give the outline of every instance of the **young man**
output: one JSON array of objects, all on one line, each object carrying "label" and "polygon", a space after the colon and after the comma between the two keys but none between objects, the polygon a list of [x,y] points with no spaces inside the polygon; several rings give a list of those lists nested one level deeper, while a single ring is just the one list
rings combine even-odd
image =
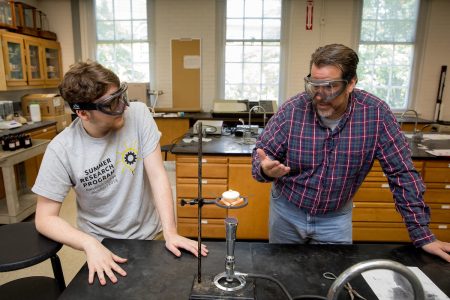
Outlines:
[{"label": "young man", "polygon": [[269,241],[273,243],[352,243],[352,198],[370,170],[376,158],[380,162],[394,196],[396,207],[403,217],[413,244],[450,262],[450,244],[437,240],[428,227],[430,212],[423,200],[424,185],[412,162],[407,141],[400,130],[398,122],[386,103],[368,92],[356,89],[358,56],[353,50],[343,45],[333,44],[318,48],[310,61],[310,73],[305,79],[305,91],[289,99],[270,120],[257,142],[253,155],[253,175],[256,180],[264,182],[273,181],[271,199]]},{"label": "young man", "polygon": [[[65,75],[59,87],[61,95],[69,104],[78,117],[71,125],[53,139],[47,148],[35,184],[32,189],[38,196],[35,221],[37,229],[43,235],[86,253],[89,270],[89,283],[93,284],[95,273],[102,285],[106,284],[105,275],[114,283],[118,281],[115,272],[125,277],[126,273],[119,265],[127,260],[114,254],[101,244],[102,238],[135,239],[154,239],[162,230],[167,248],[177,256],[181,255],[179,247],[198,255],[197,242],[182,237],[177,234],[170,186],[162,161],[159,142],[160,134],[148,108],[142,103],[129,103],[126,94],[127,86],[114,73],[95,62],[87,62],[74,64]],[[59,216],[61,205],[71,187],[75,191],[78,211],[77,228],[73,227]],[[201,254],[206,255],[208,250],[202,245]]]}]

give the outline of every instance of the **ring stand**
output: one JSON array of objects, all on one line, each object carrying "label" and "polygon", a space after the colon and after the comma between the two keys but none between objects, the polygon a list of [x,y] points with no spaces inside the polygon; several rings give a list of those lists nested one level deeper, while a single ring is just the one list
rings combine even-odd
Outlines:
[{"label": "ring stand", "polygon": [[[248,198],[246,197],[240,197],[240,199],[243,199],[243,202],[242,202],[237,205],[233,205],[231,202],[230,205],[226,205],[222,203],[222,198],[220,197],[214,200],[215,205],[222,208],[229,209],[237,209],[242,208],[248,205]],[[224,199],[223,201],[225,201]],[[238,201],[237,199],[236,201]]]},{"label": "ring stand", "polygon": [[228,205],[226,205],[230,202],[226,202],[220,197],[213,200],[205,200],[202,196],[202,135],[203,137],[202,122],[197,123],[198,141],[198,195],[197,199],[189,200],[181,199],[181,206],[188,205],[197,205],[198,209],[198,265],[197,276],[195,276],[189,300],[190,299],[255,299],[255,282],[251,279],[246,280],[245,273],[235,272],[234,267],[235,263],[234,250],[234,244],[236,239],[237,219],[233,218],[225,218],[226,235],[227,253],[225,259],[225,272],[220,273],[213,278],[207,275],[202,281],[201,264],[202,255],[200,254],[202,235],[202,207],[206,204],[214,204],[222,208],[229,209],[236,209],[244,207],[249,203],[247,197],[242,197]]}]

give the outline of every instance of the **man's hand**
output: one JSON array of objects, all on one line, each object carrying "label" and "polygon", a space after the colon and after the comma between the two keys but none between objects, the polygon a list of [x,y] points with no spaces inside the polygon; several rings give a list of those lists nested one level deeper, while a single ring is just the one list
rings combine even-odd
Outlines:
[{"label": "man's hand", "polygon": [[450,243],[444,242],[437,240],[435,241],[430,243],[423,246],[422,245],[422,249],[431,254],[437,255],[448,262],[450,262],[450,255],[448,254],[450,251]]},{"label": "man's hand", "polygon": [[[193,240],[188,239],[177,234],[166,234],[165,232],[164,237],[166,242],[165,244],[167,249],[173,253],[177,257],[181,256],[181,252],[179,248],[185,249],[193,254],[198,257],[198,242]],[[201,256],[207,256],[208,252],[206,245],[201,244]]]},{"label": "man's hand", "polygon": [[89,284],[93,284],[94,280],[95,273],[97,273],[97,276],[101,285],[106,285],[105,273],[107,277],[108,276],[112,283],[117,283],[117,278],[114,272],[116,272],[122,276],[126,276],[128,274],[116,263],[124,263],[128,260],[126,258],[122,258],[114,254],[99,242],[93,238],[86,242],[87,243],[83,247],[87,257],[87,262],[89,271],[89,275],[88,280]]},{"label": "man's hand", "polygon": [[272,160],[265,154],[264,150],[260,149],[257,149],[257,153],[259,157],[261,165],[262,170],[264,173],[266,175],[273,178],[277,178],[281,177],[285,175],[290,172],[290,167],[288,167],[282,164],[278,161],[276,160]]}]

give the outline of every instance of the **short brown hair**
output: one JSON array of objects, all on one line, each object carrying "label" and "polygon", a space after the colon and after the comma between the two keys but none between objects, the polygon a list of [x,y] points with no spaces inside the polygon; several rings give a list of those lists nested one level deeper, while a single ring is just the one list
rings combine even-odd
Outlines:
[{"label": "short brown hair", "polygon": [[88,61],[84,62],[79,62],[70,66],[69,71],[64,75],[63,79],[58,88],[61,96],[69,103],[73,103],[92,102],[98,99],[106,93],[111,86],[120,86],[120,80],[116,74],[95,61]]},{"label": "short brown hair", "polygon": [[338,68],[342,71],[342,78],[349,81],[354,78],[357,78],[357,72],[356,74],[357,66],[359,60],[358,56],[354,50],[344,45],[340,44],[331,44],[319,48],[312,54],[310,64],[310,71],[313,64],[319,67],[323,66],[330,65],[334,66]]}]

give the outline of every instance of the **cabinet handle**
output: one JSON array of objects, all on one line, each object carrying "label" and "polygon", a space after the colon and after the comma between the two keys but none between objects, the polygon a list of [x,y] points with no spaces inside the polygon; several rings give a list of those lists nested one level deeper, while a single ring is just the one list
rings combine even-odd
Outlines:
[{"label": "cabinet handle", "polygon": [[208,220],[202,219],[201,222],[203,224],[208,224]]},{"label": "cabinet handle", "polygon": [[450,185],[445,185],[445,189],[450,189]]},{"label": "cabinet handle", "polygon": [[447,225],[439,224],[438,227],[438,229],[446,229],[449,227]]},{"label": "cabinet handle", "polygon": [[45,129],[42,130],[43,133],[44,131],[44,133],[48,131],[49,130],[45,128]]},{"label": "cabinet handle", "polygon": [[383,183],[382,185],[381,183],[381,188],[389,188],[389,184],[385,183]]},{"label": "cabinet handle", "polygon": [[202,179],[201,182],[203,184],[207,184],[208,182],[208,180]]},{"label": "cabinet handle", "polygon": [[441,209],[450,209],[450,205],[441,205]]},{"label": "cabinet handle", "polygon": [[203,158],[202,159],[202,163],[207,163],[207,159]]}]

